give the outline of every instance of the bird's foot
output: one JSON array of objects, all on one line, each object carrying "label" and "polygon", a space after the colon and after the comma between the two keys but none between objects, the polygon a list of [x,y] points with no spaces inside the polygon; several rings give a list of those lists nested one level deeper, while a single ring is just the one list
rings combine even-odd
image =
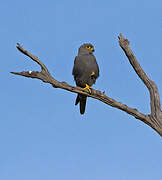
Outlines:
[{"label": "bird's foot", "polygon": [[89,91],[90,95],[92,91],[89,85],[87,83],[85,88],[82,89],[86,90],[87,89]]},{"label": "bird's foot", "polygon": [[94,70],[91,74],[91,76],[95,75],[95,74]]}]

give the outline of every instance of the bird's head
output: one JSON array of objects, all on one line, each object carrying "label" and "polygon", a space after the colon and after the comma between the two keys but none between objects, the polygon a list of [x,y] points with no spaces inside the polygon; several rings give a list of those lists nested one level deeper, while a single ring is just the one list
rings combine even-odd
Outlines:
[{"label": "bird's head", "polygon": [[84,43],[86,44],[81,45],[79,49],[79,53],[86,54],[92,54],[94,51],[94,46],[93,45],[89,43]]}]

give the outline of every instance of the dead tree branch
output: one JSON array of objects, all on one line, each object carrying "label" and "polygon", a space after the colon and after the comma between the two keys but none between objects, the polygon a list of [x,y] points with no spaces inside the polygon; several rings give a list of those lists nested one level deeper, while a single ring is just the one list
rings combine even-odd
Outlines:
[{"label": "dead tree branch", "polygon": [[150,96],[151,114],[147,115],[140,112],[137,109],[129,107],[126,105],[111,98],[107,96],[103,93],[101,91],[93,89],[91,94],[87,91],[82,88],[72,86],[65,82],[61,82],[57,81],[54,77],[51,76],[47,68],[46,67],[38,58],[27,51],[19,44],[17,44],[17,48],[20,52],[29,57],[38,64],[39,64],[41,68],[41,72],[35,71],[34,71],[12,72],[10,73],[23,76],[30,78],[34,78],[39,79],[46,83],[50,83],[54,88],[60,88],[74,93],[78,93],[86,95],[93,98],[97,99],[102,102],[115,108],[117,108],[131,115],[145,123],[151,127],[161,136],[162,136],[162,114],[160,102],[160,98],[159,94],[158,89],[155,83],[149,79],[149,78],[143,70],[137,60],[129,46],[129,41],[126,39],[120,34],[118,38],[119,38],[119,42],[120,46],[123,50],[128,58],[130,63],[139,77],[141,79],[148,89],[150,94]]}]

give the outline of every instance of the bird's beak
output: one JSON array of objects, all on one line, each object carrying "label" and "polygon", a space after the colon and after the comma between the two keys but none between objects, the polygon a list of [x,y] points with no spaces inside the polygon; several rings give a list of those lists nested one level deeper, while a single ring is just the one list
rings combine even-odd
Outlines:
[{"label": "bird's beak", "polygon": [[92,49],[92,53],[93,52],[96,50]]}]

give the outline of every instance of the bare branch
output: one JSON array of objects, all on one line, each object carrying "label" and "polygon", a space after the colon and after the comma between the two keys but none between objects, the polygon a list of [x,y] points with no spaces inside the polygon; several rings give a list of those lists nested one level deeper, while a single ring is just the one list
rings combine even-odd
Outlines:
[{"label": "bare branch", "polygon": [[128,40],[123,38],[121,34],[120,34],[119,38],[119,42],[121,47],[124,51],[130,62],[133,67],[138,75],[149,89],[151,98],[151,115],[146,115],[138,111],[137,109],[129,107],[126,105],[111,98],[107,96],[103,93],[101,91],[92,89],[92,93],[91,94],[86,90],[82,89],[84,88],[76,87],[72,86],[65,82],[60,82],[53,78],[46,67],[38,58],[27,51],[19,44],[18,43],[17,49],[24,54],[29,57],[34,61],[41,66],[41,72],[35,71],[12,72],[10,72],[16,75],[19,75],[24,76],[30,78],[34,78],[39,79],[46,83],[50,83],[54,88],[60,88],[74,93],[78,93],[86,95],[95,99],[97,99],[102,102],[115,108],[117,108],[131,115],[145,123],[151,127],[158,133],[162,136],[162,118],[161,109],[159,113],[160,101],[160,97],[158,93],[158,90],[155,83],[154,83],[148,78],[146,74],[142,69],[137,61],[130,48]]},{"label": "bare branch", "polygon": [[33,55],[27,51],[18,43],[17,44],[17,48],[20,52],[29,57],[34,61],[41,66],[42,71],[46,72],[50,77],[50,74],[48,70],[44,64],[38,59],[38,57]]},{"label": "bare branch", "polygon": [[160,98],[160,97],[157,86],[156,85],[153,81],[151,81],[147,75],[141,67],[129,46],[129,41],[126,39],[120,34],[119,37],[119,43],[121,47],[124,51],[129,60],[130,63],[139,77],[141,79],[148,89],[150,93],[150,98],[151,110],[151,114],[155,116],[158,116],[161,111]]}]

